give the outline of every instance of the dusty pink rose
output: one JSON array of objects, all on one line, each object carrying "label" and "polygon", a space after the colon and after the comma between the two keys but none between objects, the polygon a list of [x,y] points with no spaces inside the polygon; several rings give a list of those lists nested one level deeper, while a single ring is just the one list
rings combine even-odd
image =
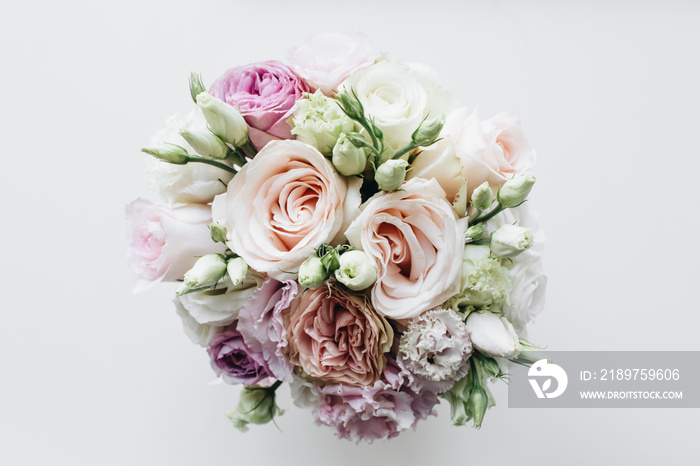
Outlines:
[{"label": "dusty pink rose", "polygon": [[250,162],[245,165],[229,184],[226,200],[226,212],[229,234],[227,244],[254,269],[282,281],[295,278],[293,273],[322,243],[330,243],[351,221],[359,206],[361,180],[356,177],[342,177],[335,170],[333,166],[318,150],[301,142],[287,140],[271,142]]},{"label": "dusty pink rose", "polygon": [[163,208],[143,199],[138,199],[126,207],[127,236],[128,245],[127,260],[131,268],[139,277],[134,292],[143,291],[161,281],[175,281],[183,278],[185,272],[193,266],[198,257],[209,253],[223,252],[223,247],[211,241],[208,226],[211,222],[211,209],[209,205],[192,204],[172,209]]},{"label": "dusty pink rose", "polygon": [[213,369],[227,384],[242,384],[246,386],[258,385],[269,386],[273,382],[274,377],[261,354],[247,346],[241,334],[237,329],[237,320],[229,326],[219,330],[210,342],[208,351]]},{"label": "dusty pink rose", "polygon": [[253,294],[239,312],[237,329],[241,334],[247,346],[253,351],[261,354],[271,372],[277,379],[289,382],[292,378],[292,367],[284,352],[288,344],[286,332],[283,321],[283,311],[289,307],[291,301],[298,292],[298,284],[294,281],[280,282],[269,277]]},{"label": "dusty pink rose", "polygon": [[346,235],[351,245],[364,251],[373,261],[378,271],[378,278],[371,291],[372,304],[382,315],[395,319],[408,319],[439,305],[460,291],[462,256],[467,219],[458,219],[450,203],[445,200],[445,193],[435,180],[427,180],[416,178],[404,183],[399,191],[388,193],[379,193],[368,200],[362,207],[362,212],[346,231]]},{"label": "dusty pink rose", "polygon": [[487,180],[494,191],[515,174],[528,173],[535,163],[535,153],[524,133],[517,117],[510,113],[502,113],[484,121],[480,120],[476,111],[469,115],[464,107],[449,114],[442,135],[449,136],[439,143],[424,151],[414,161],[413,168],[408,177],[435,178],[445,190],[448,199],[452,201],[466,178],[469,199],[474,189]]},{"label": "dusty pink rose", "polygon": [[275,139],[293,139],[290,128],[286,121],[292,114],[295,102],[301,98],[303,93],[312,91],[311,87],[290,68],[278,61],[268,61],[231,68],[213,83],[210,91],[212,95],[233,106],[237,107],[250,127],[249,134],[251,141],[257,148],[261,148],[269,141]]},{"label": "dusty pink rose", "polygon": [[373,48],[364,34],[356,32],[347,34],[339,33],[329,33],[319,34],[308,39],[299,45],[292,48],[287,52],[287,56],[292,66],[300,75],[322,91],[326,95],[330,96],[344,80],[356,71],[372,64],[380,55],[379,51]]},{"label": "dusty pink rose", "polygon": [[308,376],[321,383],[337,383],[349,385],[370,385],[379,379],[386,362],[385,353],[390,349],[393,339],[393,330],[386,320],[380,316],[371,308],[362,295],[350,294],[340,289],[321,287],[308,290],[292,301],[289,310],[285,312],[285,326],[287,330],[288,348],[290,361]]},{"label": "dusty pink rose", "polygon": [[395,437],[405,430],[415,427],[418,421],[436,413],[432,410],[439,400],[434,394],[429,392],[419,395],[408,388],[410,377],[405,371],[400,370],[392,358],[388,358],[387,364],[380,380],[376,381],[372,386],[356,387],[341,385],[329,385],[318,389],[323,396],[320,402],[314,410],[317,423],[335,428],[338,437],[351,440],[372,442],[378,439],[386,440]]}]

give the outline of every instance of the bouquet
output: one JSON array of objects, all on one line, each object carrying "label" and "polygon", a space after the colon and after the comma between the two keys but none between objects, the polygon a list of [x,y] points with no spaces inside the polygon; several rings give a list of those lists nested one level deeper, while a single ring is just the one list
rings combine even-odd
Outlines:
[{"label": "bouquet", "polygon": [[160,282],[178,282],[173,302],[188,337],[207,351],[214,373],[226,383],[243,385],[238,404],[228,415],[238,429],[269,422],[279,413],[274,391],[288,383],[295,404],[312,410],[317,423],[334,428],[340,438],[369,441],[394,437],[433,413],[440,399],[450,403],[452,423],[481,425],[487,408],[495,403],[487,385],[502,377],[507,359],[527,363],[536,347],[523,339],[526,324],[542,309],[546,279],[541,269],[541,245],[536,216],[525,202],[536,180],[531,173],[535,155],[516,118],[507,112],[482,120],[475,110],[467,110],[427,66],[401,61],[376,51],[361,34],[322,34],[288,51],[289,66],[275,60],[231,68],[206,88],[197,74],[191,74],[189,88],[195,105],[185,117],[174,116],[143,152],[150,154],[146,178],[158,197],[157,204],[140,198],[127,207],[129,246],[128,261],[139,278],[135,291],[142,291]]}]

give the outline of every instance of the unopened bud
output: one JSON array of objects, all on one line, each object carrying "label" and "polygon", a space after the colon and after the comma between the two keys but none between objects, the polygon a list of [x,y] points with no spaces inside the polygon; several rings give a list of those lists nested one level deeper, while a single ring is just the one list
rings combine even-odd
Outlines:
[{"label": "unopened bud", "polygon": [[490,248],[493,255],[503,258],[511,258],[515,257],[533,245],[533,235],[530,229],[514,225],[506,224],[498,228],[491,236]]},{"label": "unopened bud", "polygon": [[194,71],[190,73],[189,81],[189,85],[190,93],[192,98],[195,103],[197,102],[197,95],[205,91],[205,88],[201,81],[201,77]]},{"label": "unopened bud", "polygon": [[468,228],[465,235],[467,239],[474,241],[480,239],[483,235],[485,231],[483,226],[480,222],[479,224],[473,225]]},{"label": "unopened bud", "polygon": [[243,258],[239,257],[231,258],[227,263],[227,267],[226,269],[233,286],[237,286],[241,284],[246,278],[249,271],[249,267]]},{"label": "unopened bud", "polygon": [[306,288],[316,288],[322,285],[328,277],[327,272],[319,257],[313,256],[307,259],[299,268],[298,277],[299,284]]},{"label": "unopened bud", "polygon": [[359,174],[363,172],[365,168],[367,160],[367,156],[364,149],[356,146],[343,132],[338,139],[332,151],[332,163],[340,174],[346,176],[350,176]]},{"label": "unopened bud", "polygon": [[197,131],[184,128],[179,131],[179,133],[192,147],[198,154],[218,159],[224,159],[228,155],[229,149],[219,137],[209,131]]},{"label": "unopened bud", "polygon": [[381,190],[388,191],[394,191],[398,189],[404,181],[405,179],[408,167],[408,161],[401,159],[393,159],[385,162],[378,167],[375,174],[375,180]]},{"label": "unopened bud", "polygon": [[[184,286],[190,290],[214,286],[226,273],[226,261],[223,255],[219,254],[208,254],[199,258],[194,265],[184,276]],[[178,293],[184,294],[182,291]]]},{"label": "unopened bud", "polygon": [[377,271],[370,259],[364,252],[357,250],[353,250],[340,255],[339,262],[339,267],[335,272],[335,278],[341,283],[351,290],[356,291],[360,291],[368,288],[374,284],[377,278]]},{"label": "unopened bud", "polygon": [[206,91],[201,93],[197,96],[197,104],[202,110],[204,116],[212,132],[224,142],[229,143],[236,147],[240,147],[248,142],[248,128],[244,119],[238,110],[232,106],[213,96]]},{"label": "unopened bud", "polygon": [[498,193],[498,202],[504,207],[516,207],[524,202],[529,194],[536,180],[534,175],[526,174],[528,175],[516,175],[505,183],[500,189]]},{"label": "unopened bud", "polygon": [[160,160],[174,164],[183,165],[188,163],[189,158],[186,149],[176,144],[164,143],[150,146],[142,148],[141,151],[150,155]]},{"label": "unopened bud", "polygon": [[490,187],[489,183],[486,181],[473,190],[471,198],[471,202],[472,206],[478,209],[483,211],[490,207],[494,199],[493,192]]},{"label": "unopened bud", "polygon": [[218,223],[212,223],[209,227],[211,239],[215,242],[225,243],[227,234],[227,230],[226,227]]},{"label": "unopened bud", "polygon": [[432,145],[438,138],[445,123],[445,117],[444,115],[436,119],[428,121],[424,121],[414,132],[411,137],[413,142],[415,145],[424,147]]}]

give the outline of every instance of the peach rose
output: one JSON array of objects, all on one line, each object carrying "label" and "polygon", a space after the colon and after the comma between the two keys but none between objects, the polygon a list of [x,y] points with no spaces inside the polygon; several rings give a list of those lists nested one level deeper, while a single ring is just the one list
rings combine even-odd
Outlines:
[{"label": "peach rose", "polygon": [[352,294],[333,288],[320,287],[315,289],[308,290],[292,301],[289,309],[284,314],[290,361],[316,382],[335,383],[359,386],[373,385],[379,379],[386,364],[385,353],[390,350],[393,339],[393,330],[386,320],[375,312],[367,302],[363,295]]},{"label": "peach rose", "polygon": [[283,140],[269,142],[251,162],[247,163],[229,184],[226,200],[226,213],[228,232],[227,245],[247,262],[250,267],[281,281],[296,278],[293,273],[321,244],[332,242],[336,236],[342,233],[357,211],[361,199],[359,189],[362,181],[356,177],[347,178],[338,175],[332,164],[316,149],[299,141]]},{"label": "peach rose", "polygon": [[362,212],[346,231],[346,235],[351,245],[364,251],[374,262],[379,277],[371,291],[372,305],[383,315],[393,319],[405,319],[415,317],[425,311],[441,304],[460,290],[460,273],[467,219],[458,219],[452,207],[445,199],[445,193],[436,181],[416,178],[403,184],[400,191],[376,194],[362,206]]},{"label": "peach rose", "polygon": [[[452,201],[461,186],[462,180],[466,177],[469,199],[473,190],[486,180],[495,190],[515,174],[526,173],[530,171],[535,161],[535,153],[521,128],[518,118],[510,113],[502,113],[484,121],[480,120],[476,111],[469,115],[464,107],[449,114],[442,134],[448,137],[420,154],[413,163],[413,168],[407,177],[435,178],[445,190],[448,200]],[[457,160],[461,165],[461,174],[455,170]]]}]

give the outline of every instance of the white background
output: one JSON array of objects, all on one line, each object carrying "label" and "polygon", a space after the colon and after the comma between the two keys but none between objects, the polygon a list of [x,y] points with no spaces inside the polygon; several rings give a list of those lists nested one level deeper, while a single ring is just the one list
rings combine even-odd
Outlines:
[{"label": "white background", "polygon": [[698,205],[700,70],[700,4],[688,2],[535,2],[353,1],[331,6],[331,2],[137,1],[68,1],[6,2],[0,9],[1,253],[0,395],[0,462],[4,464],[119,465],[254,464],[478,464],[696,464],[698,410],[508,410],[505,386],[495,390],[500,405],[488,412],[482,430],[452,427],[445,402],[438,415],[390,442],[358,446],[335,438],[330,430],[314,426],[311,414],[292,406],[285,388],[279,402],[288,412],[277,421],[283,433],[270,424],[242,434],[232,428],[223,413],[236,404],[238,388],[207,385],[214,378],[205,353],[186,338],[170,301],[172,289],[166,286],[138,296],[130,294],[133,278],[125,263],[124,205],[144,193],[144,156],[139,151],[170,114],[189,110],[188,71],[202,71],[206,84],[233,65],[283,57],[287,47],[316,31],[363,29],[377,47],[402,59],[427,63],[471,106],[478,105],[483,117],[508,109],[518,111],[539,157],[532,203],[540,211],[547,236],[546,270],[550,278],[546,309],[530,329],[531,340],[557,350],[700,350],[698,304]]}]

